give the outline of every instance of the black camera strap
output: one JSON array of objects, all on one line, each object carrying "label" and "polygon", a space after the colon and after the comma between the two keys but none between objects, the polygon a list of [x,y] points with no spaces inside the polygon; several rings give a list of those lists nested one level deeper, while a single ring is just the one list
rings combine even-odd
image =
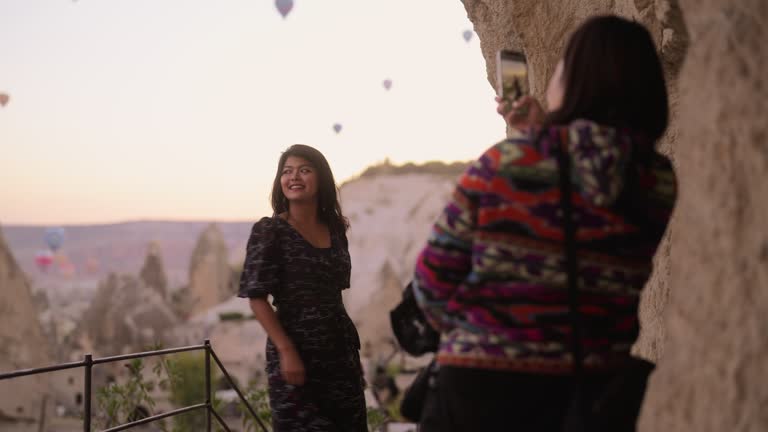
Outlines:
[{"label": "black camera strap", "polygon": [[567,275],[567,283],[569,306],[569,314],[572,328],[571,341],[571,350],[573,358],[573,372],[577,391],[581,388],[583,377],[583,351],[581,343],[582,326],[578,306],[578,267],[576,233],[576,226],[573,215],[571,172],[571,163],[566,140],[561,146],[557,155],[560,191],[560,202],[563,220],[565,268]]}]

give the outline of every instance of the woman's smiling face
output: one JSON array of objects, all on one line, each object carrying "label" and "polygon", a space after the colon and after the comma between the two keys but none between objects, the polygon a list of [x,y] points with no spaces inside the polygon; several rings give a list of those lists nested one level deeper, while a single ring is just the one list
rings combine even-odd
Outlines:
[{"label": "woman's smiling face", "polygon": [[310,162],[303,158],[295,156],[289,156],[282,168],[281,183],[283,193],[289,202],[294,201],[305,201],[317,199],[318,183],[317,173],[315,168]]}]

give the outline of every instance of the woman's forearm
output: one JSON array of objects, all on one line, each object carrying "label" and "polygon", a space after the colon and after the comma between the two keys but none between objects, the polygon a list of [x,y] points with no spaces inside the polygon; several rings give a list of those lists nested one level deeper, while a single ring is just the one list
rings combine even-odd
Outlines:
[{"label": "woman's forearm", "polygon": [[288,349],[295,349],[292,341],[283,328],[279,321],[275,312],[272,307],[268,302],[266,298],[252,298],[249,303],[255,317],[265,330],[268,336],[279,351],[282,352]]}]

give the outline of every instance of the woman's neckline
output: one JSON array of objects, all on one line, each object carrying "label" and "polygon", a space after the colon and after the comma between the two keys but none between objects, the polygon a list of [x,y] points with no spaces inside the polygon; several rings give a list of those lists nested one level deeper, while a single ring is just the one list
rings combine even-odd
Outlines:
[{"label": "woman's neckline", "polygon": [[330,246],[326,247],[318,247],[313,244],[306,239],[292,224],[282,217],[275,215],[274,218],[286,224],[302,241],[313,249],[321,251],[325,251],[333,249],[334,239],[333,233],[329,228],[329,234]]}]

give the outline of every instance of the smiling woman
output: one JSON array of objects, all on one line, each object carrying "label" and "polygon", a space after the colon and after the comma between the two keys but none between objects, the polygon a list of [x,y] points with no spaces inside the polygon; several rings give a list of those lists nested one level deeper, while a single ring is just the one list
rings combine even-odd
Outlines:
[{"label": "smiling woman", "polygon": [[[360,343],[358,333],[344,307],[340,291],[350,287],[351,264],[346,233],[348,225],[339,205],[334,178],[326,158],[314,148],[303,145],[293,145],[281,155],[273,184],[272,201],[274,213],[271,218],[263,218],[254,225],[248,243],[239,292],[240,297],[249,298],[251,309],[269,336],[266,351],[270,405],[273,411],[273,430],[278,431],[367,431],[365,400],[363,394],[363,374],[359,356]],[[271,294],[276,311],[266,300]]]}]

